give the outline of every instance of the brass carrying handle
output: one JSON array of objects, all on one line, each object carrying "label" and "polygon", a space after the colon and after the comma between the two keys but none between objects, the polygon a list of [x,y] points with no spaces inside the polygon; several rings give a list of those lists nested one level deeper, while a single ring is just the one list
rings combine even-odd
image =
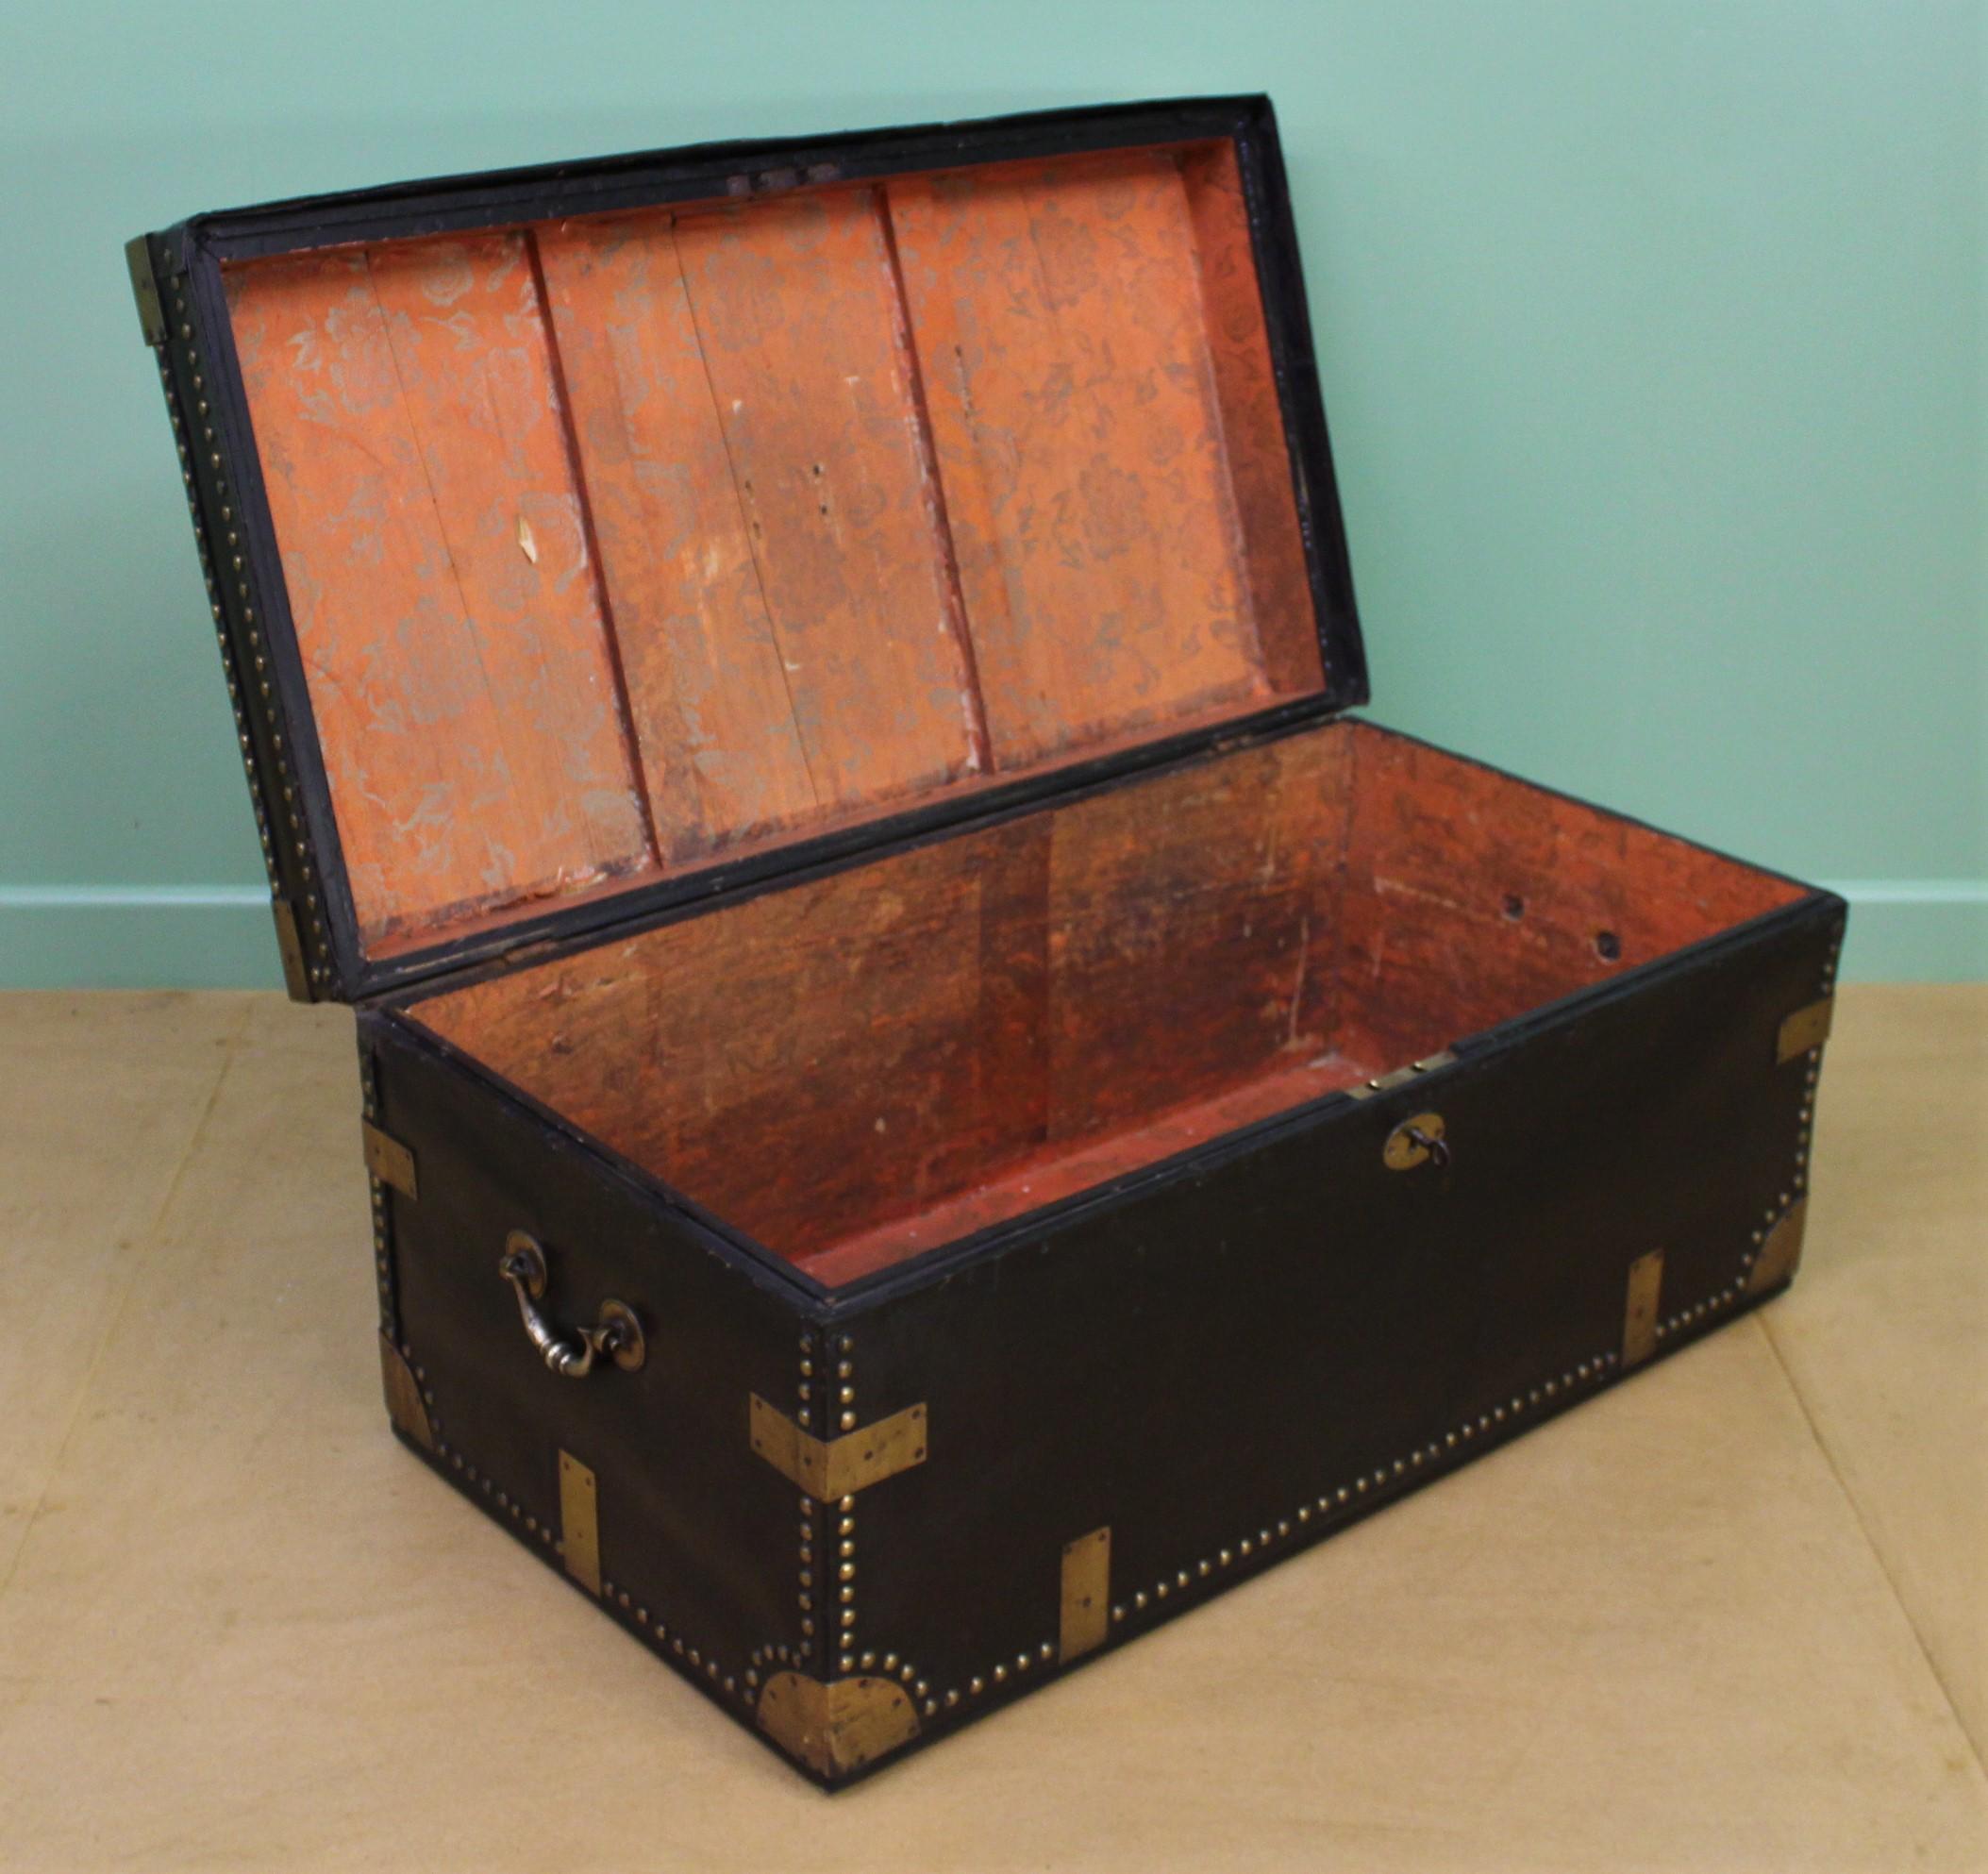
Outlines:
[{"label": "brass carrying handle", "polygon": [[624,1371],[639,1370],[646,1358],[645,1337],[638,1318],[627,1305],[616,1299],[604,1300],[596,1326],[562,1334],[538,1307],[547,1285],[547,1263],[543,1247],[525,1230],[512,1230],[507,1238],[497,1271],[514,1289],[524,1328],[551,1372],[576,1380],[591,1374],[603,1353]]}]

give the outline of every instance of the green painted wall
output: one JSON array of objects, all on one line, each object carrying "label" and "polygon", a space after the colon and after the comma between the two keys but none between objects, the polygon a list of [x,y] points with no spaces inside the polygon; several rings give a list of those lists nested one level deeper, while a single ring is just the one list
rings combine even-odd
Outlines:
[{"label": "green painted wall", "polygon": [[119,251],[123,237],[197,209],[418,175],[736,134],[779,134],[1141,95],[1269,88],[1282,112],[1381,719],[1852,893],[1851,970],[1864,977],[1979,975],[1988,963],[1984,434],[1984,25],[1979,6],[1666,0],[1584,5],[1451,0],[1004,0],[1004,4],[71,4],[13,12],[0,55],[0,153],[11,248],[0,305],[0,983],[274,982],[276,976],[248,812],[152,365],[139,340]]}]

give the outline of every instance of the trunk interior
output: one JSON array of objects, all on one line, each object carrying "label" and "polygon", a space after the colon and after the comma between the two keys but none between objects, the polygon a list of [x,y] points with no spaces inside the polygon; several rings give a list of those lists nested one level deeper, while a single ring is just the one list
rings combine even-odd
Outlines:
[{"label": "trunk interior", "polygon": [[1025,813],[414,1001],[411,1017],[727,1223],[831,1286],[850,1281],[1392,1069],[1801,897],[1803,887],[1372,726],[1340,720]]}]

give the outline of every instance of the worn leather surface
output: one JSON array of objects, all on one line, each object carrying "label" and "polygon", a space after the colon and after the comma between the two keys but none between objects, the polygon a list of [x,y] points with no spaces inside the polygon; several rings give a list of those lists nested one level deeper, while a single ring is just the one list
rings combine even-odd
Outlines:
[{"label": "worn leather surface", "polygon": [[[1628,1266],[1647,1250],[1665,1253],[1660,1319],[1728,1293],[1726,1304],[1664,1334],[1659,1354],[1743,1309],[1738,1284],[1754,1230],[1796,1196],[1807,1062],[1776,1062],[1776,1030],[1785,1013],[1818,996],[1841,908],[1818,898],[1661,975],[1571,1003],[1428,1076],[1362,1102],[1340,1096],[1211,1163],[1153,1177],[1009,1250],[889,1291],[846,1323],[865,1414],[928,1401],[930,1461],[864,1495],[860,1513],[860,1630],[943,1689],[988,1681],[973,1710],[1042,1678],[1041,1645],[1057,1638],[1061,1545],[1110,1525],[1114,1643],[1619,1378]],[[1395,1173],[1380,1158],[1389,1131],[1406,1116],[1433,1109],[1445,1118],[1451,1163]]]},{"label": "worn leather surface", "polygon": [[[361,1014],[360,1047],[372,1056],[382,1125],[415,1152],[419,1197],[389,1193],[398,1341],[424,1373],[440,1469],[557,1568],[560,1557],[524,1519],[559,1529],[559,1452],[568,1451],[596,1474],[601,1576],[614,1587],[613,1612],[653,1641],[658,1621],[667,1625],[664,1651],[712,1691],[743,1710],[743,1673],[755,1648],[800,1641],[795,1596],[800,1511],[796,1491],[746,1447],[749,1393],[793,1401],[801,1311],[720,1247],[695,1222],[655,1201],[591,1150],[386,1016]],[[604,1361],[583,1380],[555,1375],[529,1342],[498,1260],[510,1231],[526,1230],[543,1246],[550,1274],[543,1308],[560,1325],[593,1324],[610,1297],[634,1308],[647,1336],[646,1364],[633,1374]]]}]

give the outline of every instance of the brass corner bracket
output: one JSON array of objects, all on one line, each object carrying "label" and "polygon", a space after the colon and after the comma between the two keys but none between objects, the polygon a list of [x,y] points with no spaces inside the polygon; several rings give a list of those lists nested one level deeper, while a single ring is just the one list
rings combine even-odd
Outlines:
[{"label": "brass corner bracket", "polygon": [[780,1672],[768,1679],[758,1703],[758,1723],[780,1748],[825,1778],[846,1774],[899,1748],[917,1735],[920,1726],[910,1699],[901,1685],[889,1679],[867,1676],[844,1678],[826,1683],[796,1672]]},{"label": "brass corner bracket", "polygon": [[754,1393],[749,1403],[749,1440],[752,1450],[816,1500],[833,1501],[925,1462],[927,1448],[927,1406],[920,1402],[827,1442],[801,1429],[788,1414]]},{"label": "brass corner bracket", "polygon": [[1620,1365],[1626,1370],[1641,1364],[1650,1357],[1656,1346],[1664,1258],[1662,1248],[1646,1252],[1630,1263],[1628,1274]]},{"label": "brass corner bracket", "polygon": [[1829,1034],[1833,1017],[1833,995],[1799,1008],[1783,1020],[1777,1034],[1777,1064],[1783,1064],[1822,1046]]},{"label": "brass corner bracket", "polygon": [[1746,1287],[1749,1295],[1760,1295],[1792,1279],[1801,1257],[1807,1199],[1804,1196],[1792,1204],[1768,1231],[1747,1274]]},{"label": "brass corner bracket", "polygon": [[435,1443],[421,1387],[407,1359],[384,1333],[378,1335],[383,1391],[391,1421],[406,1439],[432,1452]]},{"label": "brass corner bracket", "polygon": [[1066,1543],[1061,1550],[1059,1658],[1065,1663],[1102,1646],[1109,1633],[1111,1529],[1107,1525]]}]

